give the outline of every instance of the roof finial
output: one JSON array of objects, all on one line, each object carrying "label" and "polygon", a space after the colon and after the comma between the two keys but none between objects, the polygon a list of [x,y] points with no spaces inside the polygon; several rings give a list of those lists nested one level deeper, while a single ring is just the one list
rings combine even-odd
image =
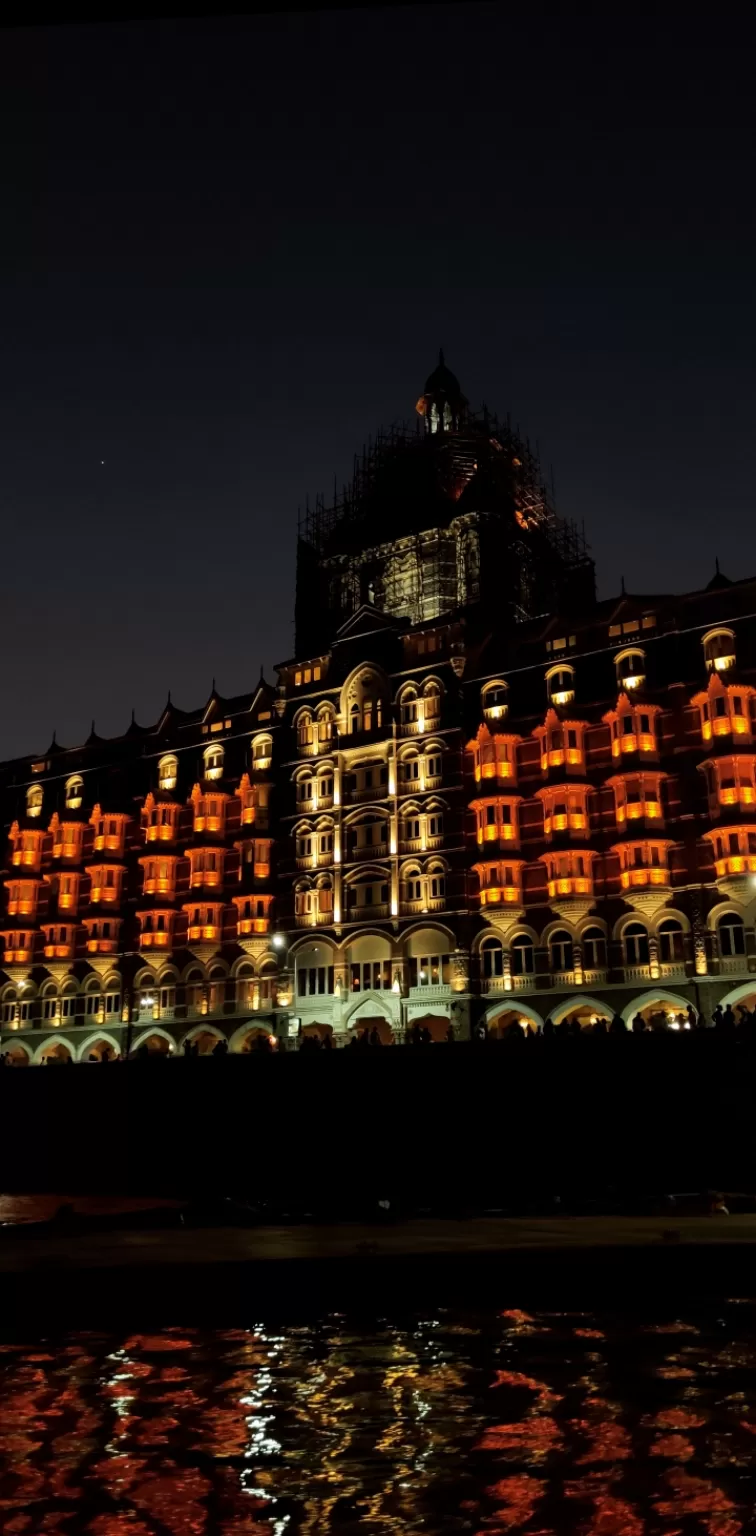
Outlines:
[{"label": "roof finial", "polygon": [[621,594],[623,597],[626,596],[625,581],[623,574],[621,577]]},{"label": "roof finial", "polygon": [[213,676],[212,681],[212,688],[211,692],[214,694],[216,690],[216,681],[215,676]]},{"label": "roof finial", "polygon": [[441,346],[439,349],[439,366],[443,367],[445,362],[443,349]]},{"label": "roof finial", "polygon": [[167,698],[167,703],[170,707],[171,703],[171,691],[169,687]]},{"label": "roof finial", "polygon": [[264,678],[264,668],[262,663],[261,662],[260,669],[260,682],[262,682]]},{"label": "roof finial", "polygon": [[719,563],[718,556],[715,556],[715,564],[716,576],[720,575],[720,568]]},{"label": "roof finial", "polygon": [[135,709],[136,708],[132,707],[131,716],[131,720],[132,726],[135,722]]},{"label": "roof finial", "polygon": [[95,736],[95,721],[96,720],[92,719],[91,726],[91,735]]},{"label": "roof finial", "polygon": [[57,735],[56,728],[54,728],[52,738],[52,745],[57,745]]}]

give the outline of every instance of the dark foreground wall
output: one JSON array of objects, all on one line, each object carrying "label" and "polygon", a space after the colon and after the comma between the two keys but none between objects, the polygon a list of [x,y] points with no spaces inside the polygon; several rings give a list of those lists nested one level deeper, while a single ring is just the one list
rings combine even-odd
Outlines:
[{"label": "dark foreground wall", "polygon": [[260,1058],[236,1057],[5,1070],[0,1075],[0,1189],[9,1192],[237,1194],[338,1212],[384,1196],[411,1206],[521,1202],[529,1196],[601,1194],[609,1190],[688,1191],[709,1187],[756,1191],[756,1046],[710,1033],[681,1036],[641,1036],[476,1046],[444,1046]]}]

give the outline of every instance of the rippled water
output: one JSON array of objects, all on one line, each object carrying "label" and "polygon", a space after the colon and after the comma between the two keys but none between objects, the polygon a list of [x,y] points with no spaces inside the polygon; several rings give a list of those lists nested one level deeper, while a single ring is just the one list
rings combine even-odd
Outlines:
[{"label": "rippled water", "polygon": [[756,1528],[756,1301],[729,1301],[707,1311],[641,1320],[598,1314],[433,1312],[367,1322],[331,1315],[294,1326],[260,1322],[244,1330],[168,1330],[152,1335],[73,1333],[51,1344],[0,1346],[0,1530],[54,1536],[86,1530],[97,1536],[231,1536],[294,1532],[533,1533],[576,1531],[591,1536],[702,1532],[730,1536]]}]

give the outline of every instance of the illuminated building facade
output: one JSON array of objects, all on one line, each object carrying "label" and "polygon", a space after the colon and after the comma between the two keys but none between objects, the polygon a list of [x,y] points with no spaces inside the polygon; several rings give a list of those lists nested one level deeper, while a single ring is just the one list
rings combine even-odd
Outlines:
[{"label": "illuminated building facade", "polygon": [[718,1002],[756,1001],[756,578],[732,583],[718,573],[703,590],[679,596],[622,595],[597,601],[591,560],[578,533],[556,517],[529,446],[487,412],[473,413],[442,359],[418,401],[416,426],[381,435],[356,462],[353,482],[329,508],[319,501],[299,527],[295,655],[248,695],[184,713],[168,703],[158,724],[68,750],[53,742],[45,754],[0,765],[7,843],[0,1007],[0,1048],[17,1062],[80,1059],[144,1050],[250,1050],[262,1034],[290,1047],[312,1034],[341,1045],[362,1031],[398,1043],[419,1026],[437,1041],[573,1018],[588,1026],[597,1017],[677,1023],[689,1007],[708,1018]]}]

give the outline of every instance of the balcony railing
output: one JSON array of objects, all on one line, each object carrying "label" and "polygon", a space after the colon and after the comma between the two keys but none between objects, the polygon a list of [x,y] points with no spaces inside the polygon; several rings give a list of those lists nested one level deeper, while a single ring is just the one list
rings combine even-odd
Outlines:
[{"label": "balcony railing", "polygon": [[401,905],[402,915],[414,915],[442,911],[446,904],[444,896],[425,899],[421,898],[403,901]]},{"label": "balcony railing", "polygon": [[388,854],[388,843],[384,841],[380,843],[353,847],[347,851],[345,858],[347,862],[386,858]]},{"label": "balcony railing", "polygon": [[722,956],[720,960],[720,970],[721,974],[729,974],[748,973],[748,964],[746,955],[736,955],[734,956]]},{"label": "balcony railing", "polygon": [[390,911],[388,902],[379,904],[355,906],[349,909],[346,915],[347,921],[354,922],[380,919],[388,917]]},{"label": "balcony railing", "polygon": [[408,1001],[415,1004],[420,1003],[430,1003],[448,1002],[451,997],[451,988],[448,983],[438,982],[430,982],[416,986],[410,987],[408,993]]},{"label": "balcony railing", "polygon": [[353,788],[348,791],[348,800],[352,803],[361,803],[388,798],[389,793],[387,784],[383,784],[376,786],[367,786],[363,788]]},{"label": "balcony railing", "polygon": [[686,968],[683,960],[671,962],[660,962],[659,967],[659,978],[666,980],[686,980]]}]

